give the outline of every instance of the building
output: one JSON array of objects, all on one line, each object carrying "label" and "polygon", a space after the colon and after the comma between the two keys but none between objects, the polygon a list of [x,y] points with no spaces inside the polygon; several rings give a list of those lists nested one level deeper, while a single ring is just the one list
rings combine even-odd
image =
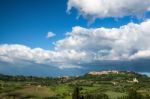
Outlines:
[{"label": "building", "polygon": [[120,72],[115,70],[110,70],[108,71],[93,71],[88,73],[88,74],[93,75],[98,75],[111,74],[118,74]]}]

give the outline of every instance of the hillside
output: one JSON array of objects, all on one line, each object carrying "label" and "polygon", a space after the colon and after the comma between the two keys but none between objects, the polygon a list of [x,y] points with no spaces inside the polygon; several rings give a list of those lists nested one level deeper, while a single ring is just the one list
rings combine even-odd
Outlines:
[{"label": "hillside", "polygon": [[12,99],[10,98],[18,99],[22,98],[29,99],[58,99],[72,99],[72,97],[76,91],[77,91],[80,97],[80,99],[91,99],[92,96],[93,98],[94,99],[127,99],[130,93],[128,93],[132,90],[131,94],[137,94],[138,97],[142,97],[138,99],[150,99],[150,78],[145,75],[138,74],[134,72],[120,71],[94,71],[86,74],[82,76],[74,77],[67,77],[69,76],[53,78],[51,77],[43,77],[23,76],[16,76],[4,75],[0,74],[0,99]]}]

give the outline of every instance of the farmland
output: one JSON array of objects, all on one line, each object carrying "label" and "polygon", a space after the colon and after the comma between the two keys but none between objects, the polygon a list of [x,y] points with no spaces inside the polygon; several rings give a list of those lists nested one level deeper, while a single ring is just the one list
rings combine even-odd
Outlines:
[{"label": "farmland", "polygon": [[140,95],[141,98],[138,99],[149,99],[150,95],[150,78],[145,75],[141,75],[133,72],[125,72],[124,70],[124,72],[116,74],[111,74],[113,73],[108,74],[96,75],[86,74],[82,76],[74,77],[54,77],[56,78],[50,77],[42,77],[24,76],[20,76],[0,75],[0,98],[3,99],[54,99],[72,99],[73,95],[77,89],[79,91],[79,95],[84,99],[90,99],[90,97],[96,97],[92,99],[128,99],[125,97],[128,97],[130,90],[133,90]]}]

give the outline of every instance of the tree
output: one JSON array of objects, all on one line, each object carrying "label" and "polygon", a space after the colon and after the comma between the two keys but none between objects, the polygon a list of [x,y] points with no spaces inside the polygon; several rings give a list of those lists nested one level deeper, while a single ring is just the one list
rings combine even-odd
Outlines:
[{"label": "tree", "polygon": [[79,87],[75,87],[74,91],[72,95],[72,99],[80,99]]},{"label": "tree", "polygon": [[[128,95],[129,96],[124,96],[117,99],[147,99],[147,97],[142,96],[142,95],[135,90],[134,89],[130,89]],[[149,96],[148,98],[149,99]]]},{"label": "tree", "polygon": [[97,94],[93,93],[89,93],[85,95],[85,99],[109,99],[109,97],[105,94],[101,93]]},{"label": "tree", "polygon": [[139,93],[137,93],[137,91],[133,89],[131,89],[130,91],[129,89],[128,99],[142,99],[142,95]]}]

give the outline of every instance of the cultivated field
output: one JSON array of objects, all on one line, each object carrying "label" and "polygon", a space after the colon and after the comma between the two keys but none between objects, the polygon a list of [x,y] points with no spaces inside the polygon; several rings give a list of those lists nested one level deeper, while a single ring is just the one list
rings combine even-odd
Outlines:
[{"label": "cultivated field", "polygon": [[150,99],[150,78],[144,75],[140,75],[132,72],[124,72],[126,73],[115,74],[95,75],[91,75],[87,74],[83,76],[75,77],[62,77],[58,78],[40,77],[36,77],[28,76],[30,77],[18,76],[11,76],[1,75],[0,78],[0,99],[72,99],[73,96],[76,92],[76,88],[81,98],[85,99],[90,99],[90,97],[93,97],[93,99],[128,99],[129,93],[131,89],[135,91],[137,93],[131,93],[133,94],[137,94],[137,96],[140,95],[140,97],[145,97],[143,98],[138,98],[141,99]]}]

